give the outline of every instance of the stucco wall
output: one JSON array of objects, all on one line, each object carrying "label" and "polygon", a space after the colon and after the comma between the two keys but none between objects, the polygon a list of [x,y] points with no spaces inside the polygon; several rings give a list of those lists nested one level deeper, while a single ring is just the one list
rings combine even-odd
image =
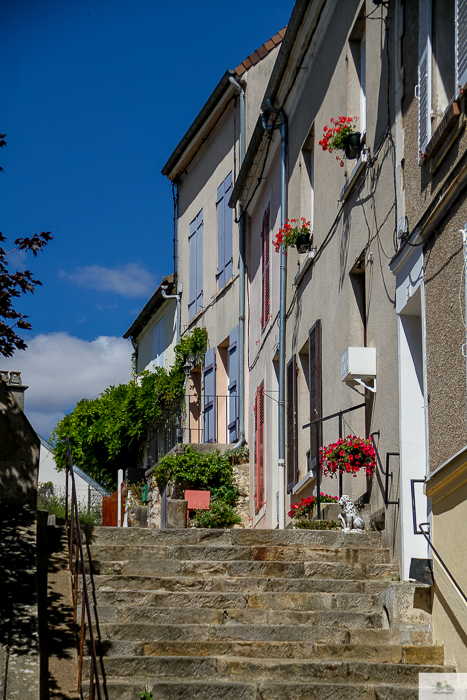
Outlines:
[{"label": "stucco wall", "polygon": [[167,300],[157,311],[138,336],[136,340],[138,344],[138,360],[137,373],[146,370],[152,371],[154,355],[153,348],[153,330],[156,324],[164,317],[164,366],[168,371],[173,364],[175,359],[174,350],[176,340],[176,304],[175,300]]}]

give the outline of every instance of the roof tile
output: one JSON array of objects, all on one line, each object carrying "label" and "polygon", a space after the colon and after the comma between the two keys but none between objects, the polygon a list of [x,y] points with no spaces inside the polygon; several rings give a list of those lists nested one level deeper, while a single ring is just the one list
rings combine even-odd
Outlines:
[{"label": "roof tile", "polygon": [[251,61],[253,65],[255,65],[261,60],[257,52],[258,51],[255,51],[248,57]]},{"label": "roof tile", "polygon": [[271,38],[271,39],[275,44],[276,45],[280,43],[281,43],[282,39],[281,35],[278,33],[272,37]]},{"label": "roof tile", "polygon": [[243,75],[243,73],[245,73],[247,69],[245,67],[243,63],[240,64],[240,65],[235,68],[235,73],[239,76]]},{"label": "roof tile", "polygon": [[260,59],[264,58],[268,53],[268,52],[264,44],[256,50],[256,53],[259,55]]},{"label": "roof tile", "polygon": [[245,58],[247,59],[244,59],[243,64],[247,70],[253,65],[250,59],[249,58]]},{"label": "roof tile", "polygon": [[270,52],[275,46],[274,42],[270,39],[264,44],[264,45],[268,52]]}]

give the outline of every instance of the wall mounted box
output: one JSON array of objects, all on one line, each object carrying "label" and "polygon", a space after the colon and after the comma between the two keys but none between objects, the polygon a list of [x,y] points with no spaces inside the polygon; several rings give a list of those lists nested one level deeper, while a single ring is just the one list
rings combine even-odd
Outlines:
[{"label": "wall mounted box", "polygon": [[347,382],[365,379],[376,379],[376,348],[370,347],[348,347],[341,357],[341,380]]}]

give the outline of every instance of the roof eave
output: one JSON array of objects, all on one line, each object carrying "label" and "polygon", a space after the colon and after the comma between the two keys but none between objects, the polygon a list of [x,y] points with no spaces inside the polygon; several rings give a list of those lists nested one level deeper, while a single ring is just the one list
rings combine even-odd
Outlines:
[{"label": "roof eave", "polygon": [[161,283],[145,305],[133,323],[123,336],[123,338],[135,338],[143,329],[150,319],[153,314],[162,304],[165,300],[161,289],[162,285],[168,285],[168,292],[172,293],[171,288],[174,282],[174,275],[172,274],[163,278]]}]

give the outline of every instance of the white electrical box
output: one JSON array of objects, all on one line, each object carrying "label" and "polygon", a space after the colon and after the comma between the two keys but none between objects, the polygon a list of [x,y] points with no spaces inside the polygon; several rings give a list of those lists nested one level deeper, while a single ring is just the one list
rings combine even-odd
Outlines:
[{"label": "white electrical box", "polygon": [[348,382],[360,380],[376,379],[376,348],[372,347],[348,347],[341,357],[341,378],[343,382]]}]

